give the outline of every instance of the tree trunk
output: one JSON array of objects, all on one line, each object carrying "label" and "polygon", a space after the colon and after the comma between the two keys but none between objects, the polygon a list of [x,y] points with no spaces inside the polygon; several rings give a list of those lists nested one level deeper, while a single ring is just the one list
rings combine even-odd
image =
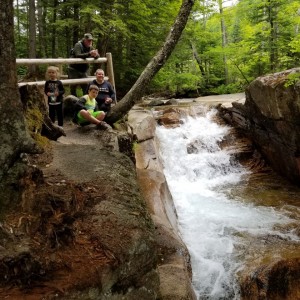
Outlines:
[{"label": "tree trunk", "polygon": [[[227,44],[227,38],[225,22],[223,12],[223,1],[221,0],[219,0],[219,9],[221,20],[221,26],[222,42],[222,46],[223,50],[224,50]],[[225,77],[225,84],[227,85],[229,82],[228,75],[227,60],[226,55],[227,54],[223,53],[224,75]]]},{"label": "tree trunk", "polygon": [[79,28],[80,30],[78,23],[79,25],[78,19],[79,21],[79,15],[80,5],[79,1],[75,1],[74,3],[73,10],[74,10],[73,19],[75,21],[75,25],[73,27],[73,43],[72,47],[75,46],[73,45],[79,41]]},{"label": "tree trunk", "polygon": [[56,26],[54,25],[56,21],[57,17],[57,10],[58,2],[59,1],[55,0],[53,2],[53,15],[52,20],[53,24],[51,32],[52,37],[51,40],[51,49],[52,57],[57,57],[56,52]]},{"label": "tree trunk", "polygon": [[273,6],[270,0],[267,3],[268,20],[270,27],[270,38],[269,36],[270,43],[269,47],[270,49],[270,56],[269,54],[270,60],[270,70],[271,72],[275,72],[277,68],[278,62],[278,58],[277,51],[278,47],[277,42],[277,24],[276,20],[277,16],[277,8],[273,3]]},{"label": "tree trunk", "polygon": [[[36,26],[35,7],[35,0],[29,0],[29,58],[36,58]],[[29,72],[31,75],[35,75],[36,71],[36,67],[35,65],[31,65],[30,67],[29,65]]]},{"label": "tree trunk", "polygon": [[16,72],[14,34],[13,11],[13,1],[9,0],[2,0],[2,12],[0,15],[0,49],[5,49],[5,51],[0,51],[0,58],[2,62],[0,65],[0,136],[1,143],[0,160],[0,184],[4,177],[8,172],[20,158],[20,153],[37,153],[37,146],[28,133],[25,127],[25,123],[23,113],[23,108],[20,99],[18,90]]},{"label": "tree trunk", "polygon": [[17,0],[15,10],[16,19],[17,23],[17,35],[18,39],[17,37],[19,44],[21,41],[21,36],[20,21],[20,13],[19,4],[19,0]]},{"label": "tree trunk", "polygon": [[38,57],[47,57],[46,45],[47,45],[45,37],[46,37],[46,30],[45,32],[46,24],[45,15],[46,11],[45,7],[44,2],[43,0],[38,0],[37,2],[38,8],[37,6],[38,18],[38,30],[39,46]]},{"label": "tree trunk", "polygon": [[158,71],[160,70],[167,60],[171,54],[176,45],[187,22],[192,8],[194,4],[195,0],[184,0],[179,12],[173,25],[171,28],[169,33],[163,46],[157,53],[150,61],[138,79],[129,91],[111,110],[106,117],[106,121],[111,124],[122,118],[134,105],[135,103],[139,102],[144,93],[145,89]]},{"label": "tree trunk", "polygon": [[193,42],[191,41],[189,41],[190,45],[192,50],[193,56],[195,59],[197,63],[203,77],[205,78],[205,71],[202,65],[202,63],[201,58],[200,58],[196,48]]}]

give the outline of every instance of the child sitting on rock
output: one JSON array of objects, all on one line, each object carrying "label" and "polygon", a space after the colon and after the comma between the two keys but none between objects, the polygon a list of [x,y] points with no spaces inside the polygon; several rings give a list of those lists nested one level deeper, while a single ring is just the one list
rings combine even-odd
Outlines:
[{"label": "child sitting on rock", "polygon": [[88,125],[89,124],[93,124],[97,125],[97,128],[104,129],[112,128],[106,123],[103,120],[105,116],[105,112],[103,111],[97,111],[96,108],[96,98],[98,94],[99,90],[99,88],[95,85],[91,85],[88,90],[88,94],[83,96],[76,102],[75,109],[75,115],[73,119],[74,122],[82,126]]}]

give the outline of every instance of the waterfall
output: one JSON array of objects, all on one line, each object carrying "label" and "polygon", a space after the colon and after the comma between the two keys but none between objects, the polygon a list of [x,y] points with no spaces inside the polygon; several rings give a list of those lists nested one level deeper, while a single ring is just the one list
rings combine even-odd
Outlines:
[{"label": "waterfall", "polygon": [[193,286],[198,299],[239,299],[239,289],[236,278],[237,272],[243,268],[245,258],[249,255],[249,248],[251,237],[270,235],[280,236],[284,239],[291,240],[297,239],[292,232],[281,233],[275,228],[290,221],[289,216],[282,211],[266,206],[260,206],[245,200],[239,196],[233,197],[229,191],[242,184],[247,184],[247,178],[250,172],[233,160],[229,153],[219,148],[219,143],[229,131],[229,127],[219,125],[213,121],[216,111],[211,110],[195,118],[189,117],[185,119],[180,127],[173,129],[167,129],[162,126],[158,126],[156,132],[159,141],[160,153],[164,167],[164,171],[174,202],[177,212],[180,233],[190,252],[193,272]]}]

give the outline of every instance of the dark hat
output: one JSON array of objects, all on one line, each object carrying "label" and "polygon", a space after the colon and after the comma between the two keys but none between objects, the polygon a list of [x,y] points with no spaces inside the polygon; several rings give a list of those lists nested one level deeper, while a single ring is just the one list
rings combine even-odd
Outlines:
[{"label": "dark hat", "polygon": [[89,33],[85,33],[84,35],[84,39],[91,40],[93,40],[93,36]]}]

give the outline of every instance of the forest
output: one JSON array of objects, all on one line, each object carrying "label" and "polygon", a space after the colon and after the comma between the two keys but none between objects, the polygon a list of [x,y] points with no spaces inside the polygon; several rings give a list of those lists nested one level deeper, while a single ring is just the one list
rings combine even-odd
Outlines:
[{"label": "forest", "polygon": [[[238,1],[220,0],[197,0],[186,27],[176,47],[171,56],[152,81],[146,92],[150,94],[160,93],[179,96],[194,96],[240,92],[254,79],[259,76],[299,66],[300,58],[300,4],[298,0],[242,0]],[[112,53],[116,85],[119,96],[124,95],[135,82],[149,61],[161,46],[178,12],[182,0],[80,0],[14,0],[14,19],[16,54],[17,58],[48,58],[69,57],[70,50],[77,41],[81,39],[85,32],[91,32],[95,38],[94,45],[103,57],[108,52]],[[30,73],[26,66],[17,66],[19,79]],[[34,75],[44,77],[44,67],[40,67]]]}]

